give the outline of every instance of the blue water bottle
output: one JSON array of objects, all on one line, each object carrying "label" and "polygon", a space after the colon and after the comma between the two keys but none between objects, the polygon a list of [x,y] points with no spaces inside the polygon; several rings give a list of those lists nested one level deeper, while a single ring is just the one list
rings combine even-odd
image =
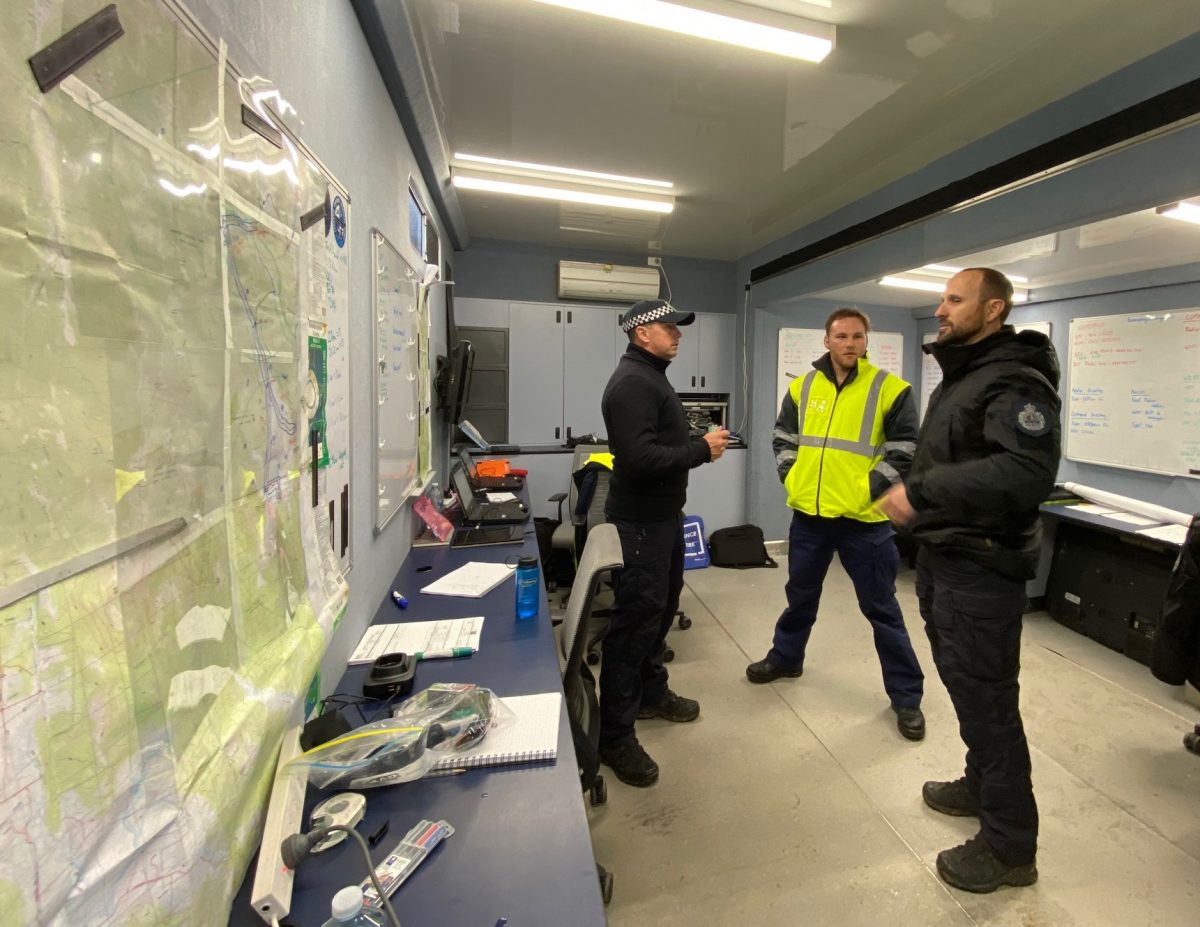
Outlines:
[{"label": "blue water bottle", "polygon": [[533,556],[523,556],[519,558],[516,573],[516,615],[518,620],[533,618],[537,616],[540,604],[539,573],[539,563],[537,558]]}]

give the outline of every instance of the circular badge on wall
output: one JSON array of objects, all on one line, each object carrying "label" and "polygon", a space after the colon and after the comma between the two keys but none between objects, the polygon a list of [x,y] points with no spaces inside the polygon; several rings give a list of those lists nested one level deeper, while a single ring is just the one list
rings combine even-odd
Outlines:
[{"label": "circular badge on wall", "polygon": [[344,205],[340,196],[334,196],[333,200],[332,209],[333,229],[335,240],[339,248],[344,247],[346,236],[346,217]]}]

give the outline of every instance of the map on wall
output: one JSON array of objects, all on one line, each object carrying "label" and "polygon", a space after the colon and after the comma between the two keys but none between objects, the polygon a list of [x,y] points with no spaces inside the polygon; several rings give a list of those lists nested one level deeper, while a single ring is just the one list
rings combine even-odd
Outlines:
[{"label": "map on wall", "polygon": [[[327,517],[349,474],[347,347],[348,199],[283,125],[288,104],[269,84],[237,76],[218,48],[164,2],[121,0],[121,37],[44,94],[34,81],[28,59],[95,12],[67,0],[40,0],[15,12],[0,35],[0,119],[6,143],[0,187],[0,310],[3,314],[0,497],[6,527],[0,547],[0,841],[6,851],[0,886],[0,924],[202,924],[227,908],[256,842],[285,721],[308,688],[347,596],[342,572],[349,558]],[[245,125],[247,108],[278,133],[273,141]],[[328,220],[301,229],[301,217],[329,200]]]}]

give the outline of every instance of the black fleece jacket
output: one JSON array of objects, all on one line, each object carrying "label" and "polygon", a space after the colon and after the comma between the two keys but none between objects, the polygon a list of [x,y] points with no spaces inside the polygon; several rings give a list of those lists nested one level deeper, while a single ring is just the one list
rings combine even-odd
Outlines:
[{"label": "black fleece jacket", "polygon": [[1186,681],[1200,689],[1200,513],[1193,518],[1171,576],[1162,612],[1161,626],[1155,636],[1150,666],[1153,675],[1167,684],[1178,685]]},{"label": "black fleece jacket", "polygon": [[983,564],[1009,577],[1024,579],[1034,577],[1040,549],[1039,507],[1053,488],[1060,456],[1060,399],[1056,392],[1059,376],[1057,357],[1046,335],[1032,331],[1016,332],[1006,325],[998,332],[972,345],[926,345],[943,370],[943,381],[932,394],[917,442],[912,468],[904,483],[916,516],[909,527],[917,540]]},{"label": "black fleece jacket", "polygon": [[620,360],[603,393],[602,412],[614,461],[605,510],[607,516],[638,522],[664,521],[679,514],[685,505],[689,470],[710,460],[709,446],[702,437],[691,437],[681,402],[664,374],[669,363],[632,344]]}]

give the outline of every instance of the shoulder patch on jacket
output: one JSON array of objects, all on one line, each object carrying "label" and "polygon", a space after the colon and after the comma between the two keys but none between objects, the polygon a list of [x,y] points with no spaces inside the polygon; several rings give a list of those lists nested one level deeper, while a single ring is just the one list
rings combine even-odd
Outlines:
[{"label": "shoulder patch on jacket", "polygon": [[1022,398],[1018,398],[1014,403],[1014,414],[1016,425],[1022,432],[1035,437],[1045,434],[1049,428],[1048,408],[1045,404]]}]

